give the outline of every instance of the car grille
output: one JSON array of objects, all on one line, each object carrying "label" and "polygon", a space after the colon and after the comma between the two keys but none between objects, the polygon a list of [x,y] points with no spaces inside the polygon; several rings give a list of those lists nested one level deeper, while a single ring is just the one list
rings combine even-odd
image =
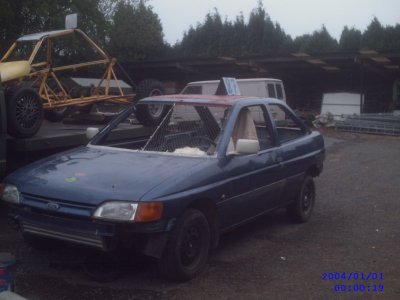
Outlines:
[{"label": "car grille", "polygon": [[22,229],[24,233],[27,233],[56,239],[71,242],[99,248],[103,250],[105,249],[104,239],[102,237],[93,235],[87,235],[79,233],[70,233],[62,232],[57,230],[46,228],[41,227],[36,224],[32,224],[28,222],[24,221],[21,225],[22,225]]},{"label": "car grille", "polygon": [[96,206],[86,204],[76,203],[59,199],[47,198],[40,196],[24,193],[22,193],[23,198],[22,204],[30,207],[36,209],[42,210],[46,212],[46,214],[52,215],[65,214],[72,216],[78,217],[82,217],[86,218],[91,216]]}]

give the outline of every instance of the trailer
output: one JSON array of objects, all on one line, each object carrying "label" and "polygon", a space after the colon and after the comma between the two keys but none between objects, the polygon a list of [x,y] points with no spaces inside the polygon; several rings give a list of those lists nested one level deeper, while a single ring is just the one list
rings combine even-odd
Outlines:
[{"label": "trailer", "polygon": [[[95,127],[99,128],[103,127],[112,116],[103,115],[103,122],[99,114],[95,124],[93,119],[86,122],[76,124],[60,123],[62,122],[55,123],[50,121],[44,120],[42,126],[35,136],[23,139],[13,137],[7,134],[7,119],[6,108],[3,90],[0,87],[0,191],[1,189],[1,183],[4,177],[11,172],[21,167],[34,161],[50,155],[56,153],[86,144],[88,140],[86,133],[88,127]],[[118,130],[118,135],[141,136],[148,136],[153,127],[143,126],[137,121]]]}]

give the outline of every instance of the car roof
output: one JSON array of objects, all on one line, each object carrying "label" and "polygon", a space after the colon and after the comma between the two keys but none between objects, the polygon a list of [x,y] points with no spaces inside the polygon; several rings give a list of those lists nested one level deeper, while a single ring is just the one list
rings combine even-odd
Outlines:
[{"label": "car roof", "polygon": [[17,39],[18,42],[27,41],[37,41],[43,38],[44,37],[48,37],[52,38],[52,37],[70,34],[74,32],[74,29],[65,29],[63,30],[58,30],[42,32],[32,34],[24,35]]},{"label": "car roof", "polygon": [[229,107],[242,100],[262,100],[271,102],[275,102],[275,99],[264,98],[244,96],[207,95],[201,94],[175,94],[171,95],[165,95],[149,97],[140,100],[140,103],[152,103],[156,102],[169,103],[174,104],[172,103],[181,104],[192,104],[212,106],[222,106]]},{"label": "car roof", "polygon": [[[282,82],[282,80],[274,78],[247,78],[243,79],[236,79],[236,82],[240,83],[247,82]],[[196,81],[190,82],[186,85],[190,85],[209,84],[217,84],[221,81],[219,80],[208,80],[206,81]]]}]

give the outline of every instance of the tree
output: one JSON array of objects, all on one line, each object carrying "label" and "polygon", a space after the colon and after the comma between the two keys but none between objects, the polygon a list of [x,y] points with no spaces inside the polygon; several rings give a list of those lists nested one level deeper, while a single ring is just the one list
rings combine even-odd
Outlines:
[{"label": "tree", "polygon": [[400,49],[400,24],[395,25],[397,26],[387,26],[385,30],[384,39],[384,48],[380,50],[385,51],[399,51]]},{"label": "tree", "polygon": [[374,18],[364,32],[362,36],[362,47],[376,50],[380,50],[384,48],[384,28],[376,17],[374,17]]},{"label": "tree", "polygon": [[312,35],[307,34],[296,38],[294,41],[294,50],[298,52],[303,52],[312,54],[317,53],[321,53],[334,52],[338,50],[338,44],[336,40],[330,35],[325,26],[323,26],[319,31],[314,31]]},{"label": "tree", "polygon": [[[164,42],[161,22],[146,0],[0,0],[0,50],[3,54],[11,43],[24,34],[64,28],[65,14],[78,13],[78,27],[84,31],[102,47],[121,60],[139,60],[166,57],[208,57],[258,55],[286,55],[297,51],[306,52],[311,54],[338,51],[351,52],[356,51],[361,47],[382,51],[398,51],[400,47],[400,25],[384,27],[375,17],[363,33],[353,28],[344,27],[339,43],[332,37],[324,26],[310,34],[306,34],[293,39],[287,35],[277,22],[273,22],[260,1],[250,14],[248,24],[241,13],[234,21],[224,20],[216,9],[206,15],[203,22],[191,27],[185,32],[181,42],[177,43],[172,47]],[[65,49],[60,52],[82,56],[83,49],[72,43],[67,42],[61,46]]]},{"label": "tree", "polygon": [[361,46],[362,35],[360,31],[353,28],[349,29],[346,25],[341,34],[341,36],[339,42],[339,50],[342,52],[354,52],[359,50]]},{"label": "tree", "polygon": [[145,2],[141,0],[136,3],[121,1],[116,5],[114,14],[112,18],[112,24],[110,30],[110,37],[109,48],[112,54],[123,60],[141,60],[150,58],[160,56],[164,47],[163,35],[161,23],[157,15],[153,12],[151,7],[147,6]]},{"label": "tree", "polygon": [[396,51],[400,49],[400,25],[398,24],[395,26],[389,26],[383,27],[379,20],[375,17],[371,22],[367,28],[362,35],[362,47],[371,49],[379,51]]},{"label": "tree", "polygon": [[248,24],[245,23],[243,15],[239,15],[234,22],[226,20],[223,22],[217,10],[211,14],[207,14],[204,23],[198,24],[196,28],[191,27],[188,32],[185,33],[181,43],[176,48],[182,57],[191,57],[202,56],[206,57],[227,56],[234,56],[276,54],[288,53],[290,52],[292,40],[277,23],[273,23],[263,7],[260,1],[259,6],[251,12]]},{"label": "tree", "polygon": [[266,26],[266,22],[270,21],[269,17],[265,11],[263,7],[261,2],[259,2],[259,6],[250,13],[249,22],[247,26],[247,50],[249,54],[261,54],[261,46],[264,41],[265,36],[264,31]]},{"label": "tree", "polygon": [[60,0],[18,0],[0,0],[0,37],[1,51],[4,52],[8,46],[20,36],[26,34],[43,31],[60,29],[64,28],[65,16],[70,13],[78,13],[78,27],[87,33],[100,44],[104,45],[106,38],[107,23],[102,9],[106,0],[72,0],[68,1]]},{"label": "tree", "polygon": [[213,14],[210,13],[206,15],[206,19],[203,25],[199,27],[198,36],[198,40],[203,43],[203,47],[199,48],[201,50],[198,56],[212,57],[220,55],[221,40],[223,28],[223,25],[221,17],[216,8]]},{"label": "tree", "polygon": [[198,24],[196,28],[190,27],[189,31],[184,33],[182,41],[178,47],[181,55],[185,57],[190,56],[196,56],[207,57],[218,56],[222,47],[221,42],[222,37],[225,26],[222,22],[221,17],[216,9],[215,9],[214,13],[209,13],[206,15],[204,23]]},{"label": "tree", "polygon": [[235,22],[233,22],[226,20],[223,25],[221,36],[220,47],[220,56],[239,56],[246,52],[247,47],[246,42],[246,25],[242,14],[236,18]]}]

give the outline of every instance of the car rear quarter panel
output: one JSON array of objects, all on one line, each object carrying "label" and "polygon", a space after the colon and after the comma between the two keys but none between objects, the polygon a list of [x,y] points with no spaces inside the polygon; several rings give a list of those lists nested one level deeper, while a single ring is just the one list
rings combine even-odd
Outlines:
[{"label": "car rear quarter panel", "polygon": [[285,200],[290,200],[295,196],[296,196],[301,186],[302,181],[306,173],[308,172],[313,176],[317,176],[322,171],[325,152],[323,137],[317,132],[314,131],[301,138],[287,142],[281,145],[282,164],[286,174],[287,180],[287,185],[285,191]]}]

